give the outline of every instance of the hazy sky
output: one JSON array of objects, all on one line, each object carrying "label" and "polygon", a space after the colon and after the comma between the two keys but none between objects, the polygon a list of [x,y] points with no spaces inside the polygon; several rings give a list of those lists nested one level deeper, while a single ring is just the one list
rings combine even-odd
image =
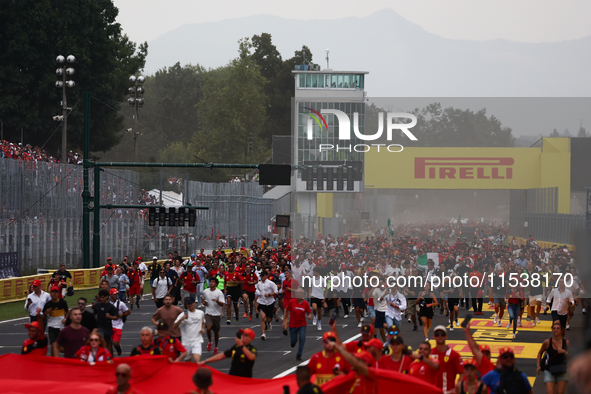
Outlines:
[{"label": "hazy sky", "polygon": [[422,0],[418,1],[378,0],[322,0],[314,2],[299,2],[280,0],[226,0],[210,1],[188,0],[113,0],[120,11],[118,21],[132,40],[137,42],[150,41],[169,31],[186,24],[208,22],[253,15],[267,14],[292,19],[334,19],[356,16],[363,17],[385,8],[390,8],[429,32],[446,38],[475,40],[490,39],[503,39],[525,42],[540,42],[559,41],[591,36],[591,2],[582,0]]}]

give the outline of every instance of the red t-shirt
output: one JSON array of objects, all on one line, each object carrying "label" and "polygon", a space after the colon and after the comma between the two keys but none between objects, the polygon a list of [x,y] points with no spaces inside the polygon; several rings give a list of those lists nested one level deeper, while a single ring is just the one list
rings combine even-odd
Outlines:
[{"label": "red t-shirt", "polygon": [[409,356],[403,355],[399,361],[393,361],[390,355],[383,355],[378,361],[378,368],[381,369],[391,370],[406,374],[408,374],[410,366],[413,361]]},{"label": "red t-shirt", "polygon": [[[286,280],[283,282],[284,294],[284,303],[287,304],[292,298],[292,292],[294,292],[299,286],[300,288],[300,284],[297,280],[293,279],[291,280]],[[288,287],[292,289],[291,291],[286,290],[287,286]]]},{"label": "red t-shirt", "polygon": [[296,328],[304,326],[307,326],[306,315],[311,313],[310,307],[307,301],[303,300],[300,304],[296,299],[291,299],[287,306],[287,310],[290,311],[289,324],[289,328]]},{"label": "red t-shirt", "polygon": [[252,293],[256,291],[255,286],[258,282],[258,278],[256,274],[253,272],[249,273],[251,274],[247,274],[243,275],[244,284],[243,286],[243,290],[247,291]]},{"label": "red t-shirt", "polygon": [[352,354],[358,353],[364,350],[365,350],[365,346],[363,346],[363,342],[361,341],[353,341],[345,344],[345,347],[348,352]]},{"label": "red t-shirt", "polygon": [[321,351],[313,355],[307,365],[311,373],[316,375],[316,385],[321,385],[329,381],[335,377],[333,369],[338,365],[339,369],[347,373],[349,372],[349,366],[344,359],[339,353],[335,353],[332,357],[328,358],[325,355],[325,351]]},{"label": "red t-shirt", "polygon": [[174,338],[175,339],[168,337],[164,340],[160,340],[158,339],[154,340],[154,344],[159,347],[162,354],[168,357],[173,359],[173,360],[177,358],[179,354],[186,351],[186,349],[181,343],[178,339]]},{"label": "red t-shirt", "polygon": [[235,287],[240,285],[245,280],[239,272],[233,271],[235,272],[226,272],[225,279],[226,287]]},{"label": "red t-shirt", "polygon": [[369,367],[367,376],[362,375],[358,376],[349,392],[351,394],[377,394],[377,378],[378,374],[376,368]]},{"label": "red t-shirt", "polygon": [[439,352],[436,347],[432,349],[430,358],[438,362],[440,366],[438,370],[436,386],[449,391],[455,388],[456,375],[463,373],[463,364],[462,359],[459,353],[448,347],[447,351]]},{"label": "red t-shirt", "polygon": [[481,378],[486,374],[491,371],[495,369],[495,365],[488,358],[484,356],[482,356],[481,362],[478,368]]},{"label": "red t-shirt", "polygon": [[410,364],[409,374],[422,380],[430,384],[436,385],[437,375],[437,370],[434,370],[427,365],[424,361],[414,360],[414,362]]},{"label": "red t-shirt", "polygon": [[131,273],[128,276],[130,280],[130,284],[133,285],[142,283],[141,282],[142,274],[140,270],[138,269],[134,270],[129,272]]},{"label": "red t-shirt", "polygon": [[181,275],[181,279],[183,282],[183,289],[191,293],[197,292],[196,291],[197,285],[196,281],[198,281],[198,279],[195,274],[191,271],[186,271]]}]

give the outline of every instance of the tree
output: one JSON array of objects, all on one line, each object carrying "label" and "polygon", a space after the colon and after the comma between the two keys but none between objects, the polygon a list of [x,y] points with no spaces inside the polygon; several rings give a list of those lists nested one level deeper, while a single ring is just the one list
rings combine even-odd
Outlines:
[{"label": "tree", "polygon": [[[200,126],[200,131],[192,137],[188,148],[191,153],[198,158],[192,161],[203,160],[208,162],[229,163],[259,163],[263,161],[270,155],[270,151],[265,145],[261,136],[267,118],[266,111],[268,100],[263,90],[266,80],[262,77],[258,68],[254,66],[251,57],[252,44],[248,39],[239,40],[239,57],[231,61],[228,67],[213,73],[207,73],[203,88],[203,97],[197,107]],[[223,171],[227,178],[233,171]],[[250,149],[250,139],[254,148]]]},{"label": "tree", "polygon": [[80,1],[72,0],[6,0],[0,10],[0,42],[3,49],[0,53],[0,117],[4,123],[5,139],[20,140],[20,127],[24,128],[25,142],[45,147],[51,151],[56,152],[61,143],[59,131],[50,137],[58,125],[52,119],[52,115],[61,114],[61,91],[55,87],[57,65],[54,58],[60,54],[66,56],[71,54],[76,57],[74,81],[77,87],[68,90],[68,105],[74,109],[68,118],[68,147],[81,148],[83,139],[83,114],[82,91],[91,91],[96,97],[91,106],[91,151],[105,151],[117,144],[121,137],[122,117],[115,111],[119,109],[118,102],[123,101],[128,87],[128,77],[143,68],[147,51],[147,43],[137,46],[123,34],[120,24],[116,22],[118,11],[111,0]]},{"label": "tree", "polygon": [[578,132],[577,137],[582,138],[586,138],[587,136],[586,129],[581,125]]},{"label": "tree", "polygon": [[512,135],[510,128],[502,126],[500,121],[493,115],[487,118],[486,109],[475,111],[458,109],[450,107],[442,109],[440,103],[433,103],[422,109],[416,109],[412,112],[417,116],[417,125],[411,130],[418,140],[408,146],[455,147],[513,147],[515,140]]},{"label": "tree", "polygon": [[552,133],[551,133],[549,137],[552,138],[556,138],[560,137],[560,136],[556,129],[554,129]]}]

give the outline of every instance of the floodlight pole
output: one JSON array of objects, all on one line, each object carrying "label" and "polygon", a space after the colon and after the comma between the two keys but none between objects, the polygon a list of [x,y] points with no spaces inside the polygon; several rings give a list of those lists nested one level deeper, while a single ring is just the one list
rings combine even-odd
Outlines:
[{"label": "floodlight pole", "polygon": [[89,128],[90,106],[90,101],[91,93],[85,90],[84,95],[84,135],[83,158],[83,193],[82,191],[83,206],[83,268],[90,268],[90,213],[89,204],[91,204],[91,200],[89,186],[89,179],[88,170],[92,165],[89,160]]}]

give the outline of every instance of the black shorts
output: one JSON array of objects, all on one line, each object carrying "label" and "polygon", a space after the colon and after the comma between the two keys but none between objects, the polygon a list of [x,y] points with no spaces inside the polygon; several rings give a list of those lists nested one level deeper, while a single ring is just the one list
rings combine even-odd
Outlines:
[{"label": "black shorts", "polygon": [[459,298],[448,298],[448,306],[451,307],[455,306],[459,306]]},{"label": "black shorts", "polygon": [[244,290],[242,292],[243,296],[245,294],[249,295],[248,296],[249,301],[254,301],[255,299],[255,292],[251,292]]},{"label": "black shorts", "polygon": [[324,299],[320,299],[312,297],[310,300],[311,301],[310,304],[315,304],[321,308],[325,300]]},{"label": "black shorts", "polygon": [[386,322],[385,319],[385,313],[387,312],[377,311],[376,309],[375,314],[376,312],[375,323],[375,328],[383,328],[384,323]]},{"label": "black shorts", "polygon": [[241,297],[240,286],[235,286],[231,287],[227,287],[226,290],[226,298],[230,297],[231,298],[233,303],[238,303]]},{"label": "black shorts", "polygon": [[257,311],[261,312],[265,314],[267,318],[272,318],[274,314],[275,304],[274,302],[273,304],[269,305],[264,305],[258,304],[257,309]]},{"label": "black shorts", "polygon": [[353,298],[353,307],[357,307],[361,309],[365,309],[366,304],[364,299],[362,298]]},{"label": "black shorts", "polygon": [[48,327],[49,341],[50,344],[54,343],[56,341],[61,329],[58,328]]}]

